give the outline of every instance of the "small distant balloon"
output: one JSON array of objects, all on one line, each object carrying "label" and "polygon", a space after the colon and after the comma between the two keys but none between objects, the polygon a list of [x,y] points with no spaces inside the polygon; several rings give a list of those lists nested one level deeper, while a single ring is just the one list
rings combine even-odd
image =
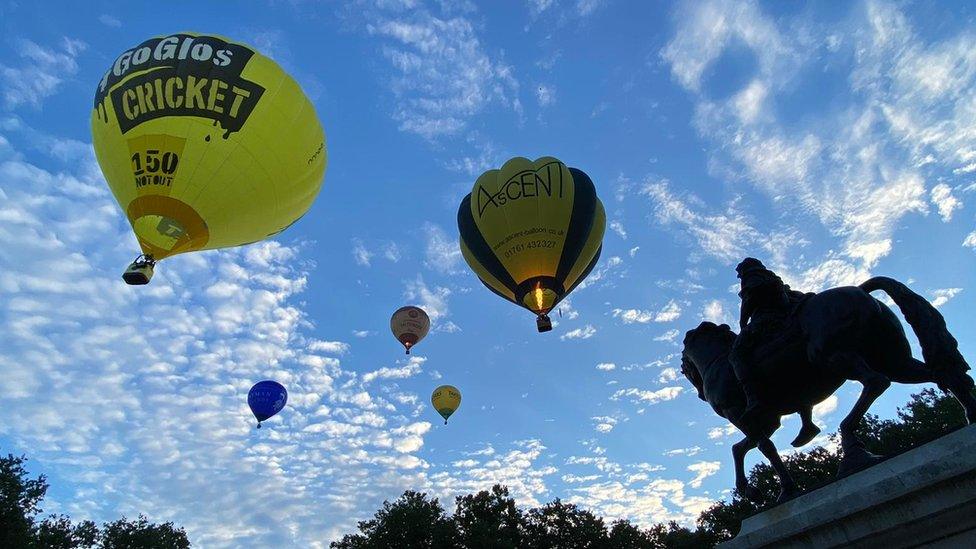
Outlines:
[{"label": "small distant balloon", "polygon": [[427,335],[430,327],[430,319],[426,312],[421,308],[414,306],[405,306],[395,311],[391,319],[391,329],[394,335],[406,349],[406,354],[410,355],[410,349]]},{"label": "small distant balloon", "polygon": [[248,404],[252,412],[258,421],[257,428],[261,429],[261,422],[266,420],[275,415],[284,407],[287,401],[287,391],[280,383],[270,380],[265,380],[254,385],[250,390],[248,394]]},{"label": "small distant balloon", "polygon": [[461,393],[456,387],[449,385],[443,385],[436,388],[433,392],[431,398],[432,405],[443,418],[446,426],[448,418],[459,408],[461,400]]}]

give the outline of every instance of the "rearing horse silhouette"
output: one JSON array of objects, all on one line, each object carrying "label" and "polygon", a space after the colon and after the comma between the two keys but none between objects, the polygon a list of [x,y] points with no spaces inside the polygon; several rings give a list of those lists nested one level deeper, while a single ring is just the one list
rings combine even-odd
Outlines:
[{"label": "rearing horse silhouette", "polygon": [[[870,406],[890,385],[891,381],[911,384],[931,382],[952,393],[963,406],[969,423],[976,423],[976,400],[972,393],[974,381],[967,373],[969,367],[957,348],[957,342],[948,331],[943,317],[929,302],[898,281],[885,277],[875,277],[856,287],[833,288],[809,297],[791,316],[796,335],[787,342],[763,348],[755,365],[761,373],[761,407],[744,418],[746,400],[728,358],[736,335],[728,325],[703,322],[685,335],[682,356],[682,371],[717,414],[727,419],[746,436],[732,448],[735,466],[736,488],[742,496],[755,500],[758,494],[745,477],[743,461],[747,452],[757,446],[776,471],[781,481],[780,502],[799,492],[769,437],[780,427],[780,416],[805,412],[828,397],[847,380],[859,381],[864,387],[854,406],[840,424],[841,445],[844,455],[838,472],[841,476],[875,463],[881,458],[868,452],[857,438],[855,430]],[[897,317],[885,304],[869,295],[874,290],[883,290],[892,298],[919,339],[925,362],[914,359],[905,333]]]}]

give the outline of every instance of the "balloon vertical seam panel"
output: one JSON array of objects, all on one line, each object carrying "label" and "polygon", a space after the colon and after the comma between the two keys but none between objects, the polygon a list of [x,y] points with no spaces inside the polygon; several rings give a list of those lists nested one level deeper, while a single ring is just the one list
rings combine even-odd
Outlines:
[{"label": "balloon vertical seam panel", "polygon": [[[313,107],[299,85],[273,61],[249,46],[220,37],[190,33],[179,33],[150,39],[124,52],[114,61],[97,88],[91,125],[97,158],[111,190],[130,221],[143,249],[155,251],[158,259],[186,251],[234,246],[260,240],[291,225],[309,209],[320,189],[327,161],[324,132]],[[195,235],[187,235],[189,227],[197,227]],[[141,200],[137,207],[129,209],[137,197]],[[186,206],[174,208],[174,200]],[[156,198],[169,197],[169,203]]]},{"label": "balloon vertical seam panel", "polygon": [[500,170],[488,170],[478,177],[470,194],[465,197],[459,209],[458,218],[462,255],[483,284],[496,294],[534,312],[544,313],[552,308],[572,290],[592,268],[594,258],[600,249],[605,229],[605,213],[592,180],[581,170],[573,168],[553,157],[540,157],[534,161],[516,156],[504,164]]}]

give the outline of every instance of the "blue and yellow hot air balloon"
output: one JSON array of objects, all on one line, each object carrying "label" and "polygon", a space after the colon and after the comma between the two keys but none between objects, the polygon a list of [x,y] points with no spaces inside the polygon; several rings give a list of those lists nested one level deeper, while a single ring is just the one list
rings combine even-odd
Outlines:
[{"label": "blue and yellow hot air balloon", "polygon": [[605,210],[589,177],[581,170],[568,167],[556,158],[545,156],[534,161],[517,156],[498,169],[487,171],[478,178],[471,193],[463,199],[458,212],[461,251],[465,260],[486,287],[503,298],[537,314],[537,326],[540,332],[549,331],[552,326],[547,314],[587,276],[599,259],[606,222]]},{"label": "blue and yellow hot air balloon", "polygon": [[92,135],[97,159],[111,190],[128,219],[143,252],[122,277],[130,284],[148,284],[156,261],[181,253],[242,245],[262,240],[281,232],[307,212],[320,190],[327,160],[324,132],[313,106],[297,83],[274,62],[247,45],[217,36],[192,33],[182,33],[152,38],[120,54],[97,86],[91,120]]}]

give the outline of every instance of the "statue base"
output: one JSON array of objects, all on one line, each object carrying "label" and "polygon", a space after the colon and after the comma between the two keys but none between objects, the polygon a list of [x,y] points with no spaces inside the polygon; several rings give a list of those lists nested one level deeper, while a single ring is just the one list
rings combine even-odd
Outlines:
[{"label": "statue base", "polygon": [[976,547],[976,425],[971,425],[780,505],[745,519],[738,537],[719,545],[722,549],[771,547],[782,548],[877,547],[892,549],[924,546],[941,548]]}]

